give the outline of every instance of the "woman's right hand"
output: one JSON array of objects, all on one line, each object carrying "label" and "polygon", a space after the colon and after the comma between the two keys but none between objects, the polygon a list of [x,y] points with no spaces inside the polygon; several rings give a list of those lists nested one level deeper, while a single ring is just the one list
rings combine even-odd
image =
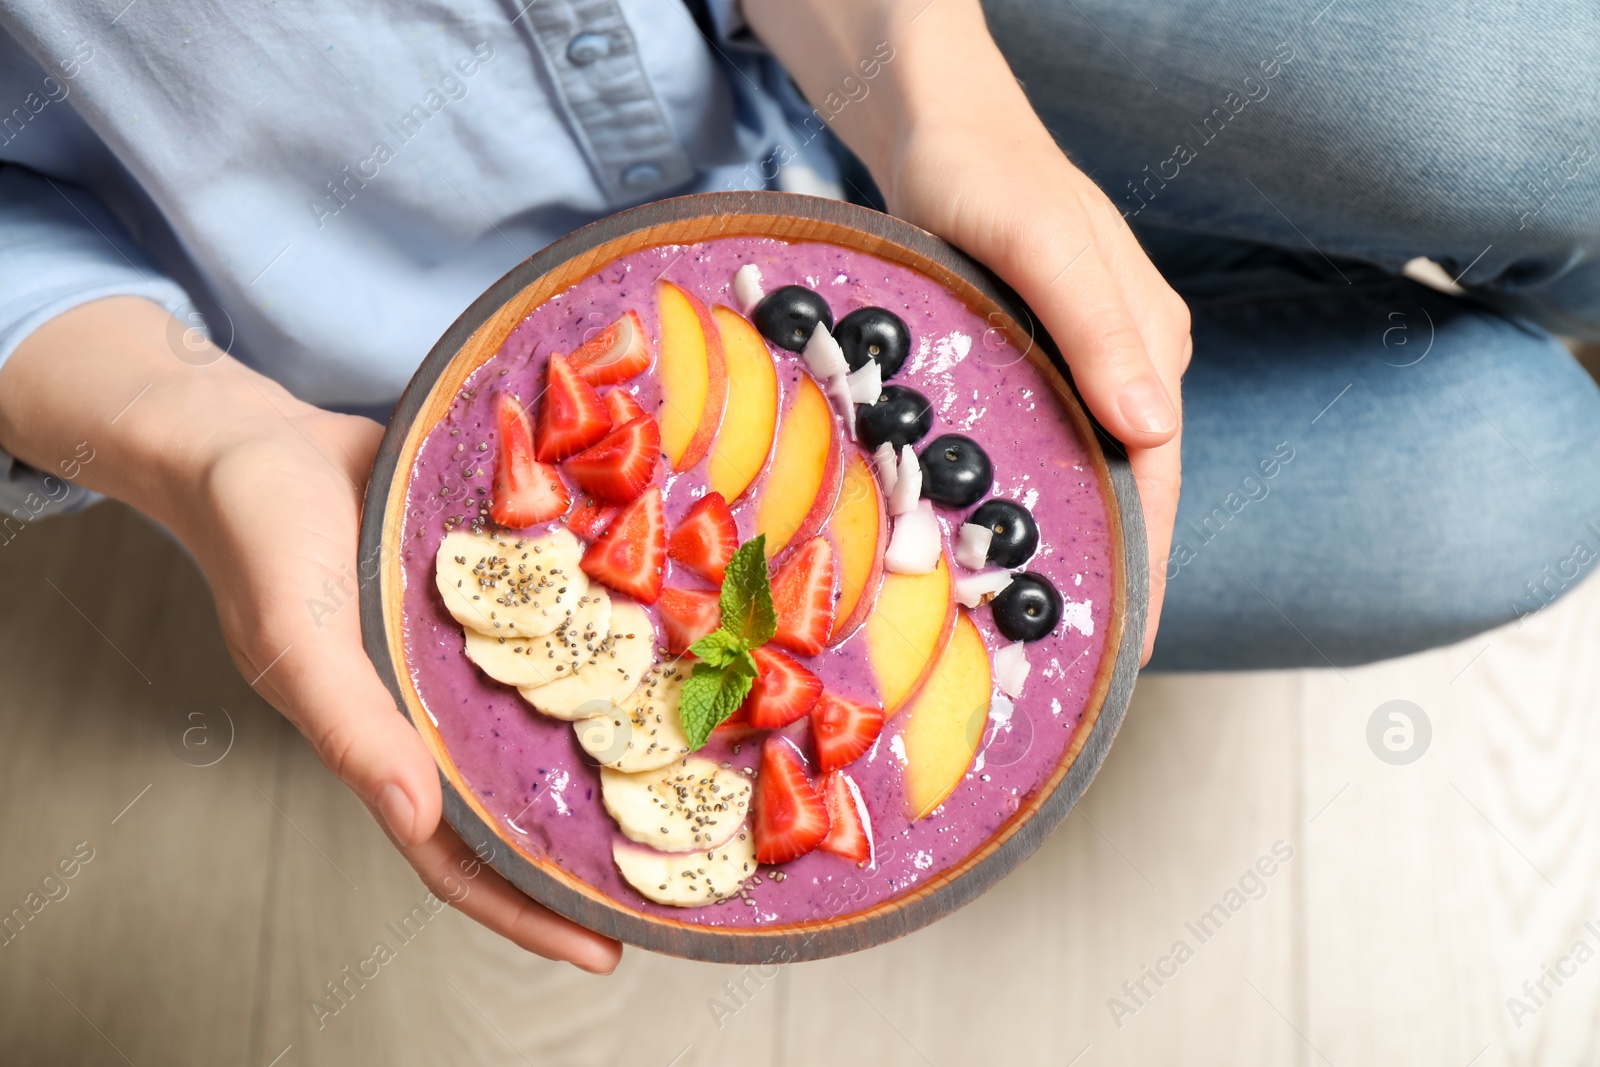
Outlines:
[{"label": "woman's right hand", "polygon": [[[1040,121],[989,34],[979,0],[745,0],[745,14],[814,101],[834,100],[831,126],[865,161],[894,213],[948,240],[993,270],[1027,302],[1060,348],[1082,397],[1100,424],[1123,444],[1143,503],[1149,570],[1149,612],[1142,657],[1150,659],[1160,616],[1181,480],[1181,379],[1192,353],[1188,308],[1157,271],[1109,198],[1069,160]],[[1019,352],[1033,337],[1014,339]]]},{"label": "woman's right hand", "polygon": [[210,584],[229,651],[246,680],[305,735],[320,758],[364,802],[433,893],[525,949],[602,974],[616,967],[621,947],[541,907],[484,865],[441,819],[439,772],[418,733],[400,714],[364,651],[359,627],[357,541],[364,488],[383,429],[375,421],[318,410],[216,350],[174,355],[167,343],[170,318],[155,304],[129,297],[91,303],[59,316],[32,334],[0,371],[0,446],[45,470],[80,440],[89,441],[96,458],[81,469],[80,483],[133,504],[170,529],[193,552]]}]

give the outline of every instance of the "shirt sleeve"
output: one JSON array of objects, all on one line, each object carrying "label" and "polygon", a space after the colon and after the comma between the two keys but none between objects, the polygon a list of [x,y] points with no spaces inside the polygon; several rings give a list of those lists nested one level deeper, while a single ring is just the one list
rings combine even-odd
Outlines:
[{"label": "shirt sleeve", "polygon": [[[185,290],[152,266],[110,212],[82,190],[16,165],[0,165],[0,365],[43,323],[82,304],[105,297],[131,295],[150,299],[172,312],[188,302]],[[40,471],[0,451],[0,541],[7,538],[19,522],[76,511],[99,497],[72,484],[63,472],[75,471],[83,457],[63,456],[60,471]]]}]

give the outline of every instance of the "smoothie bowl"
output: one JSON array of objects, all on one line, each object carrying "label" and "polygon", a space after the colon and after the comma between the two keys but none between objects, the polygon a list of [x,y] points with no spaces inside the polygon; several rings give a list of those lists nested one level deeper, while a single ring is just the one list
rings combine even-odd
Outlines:
[{"label": "smoothie bowl", "polygon": [[1144,542],[1138,500],[1125,460],[1087,418],[1032,316],[994,278],[928,233],[863,208],[777,193],[685,196],[620,213],[566,237],[515,268],[464,313],[420,367],[390,423],[369,485],[362,529],[362,625],[369,656],[439,762],[449,825],[528,896],[594,930],[649,949],[721,962],[763,963],[835,956],[903,935],[969,901],[1020,863],[1066,815],[1104,759],[1132,689],[1145,624]]}]

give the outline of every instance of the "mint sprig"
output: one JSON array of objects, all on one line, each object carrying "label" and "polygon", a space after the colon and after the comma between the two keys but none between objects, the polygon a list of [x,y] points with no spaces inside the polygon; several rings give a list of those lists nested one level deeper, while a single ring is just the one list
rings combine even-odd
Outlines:
[{"label": "mint sprig", "polygon": [[692,750],[697,750],[705,744],[714,728],[736,711],[750,691],[757,674],[757,666],[749,652],[742,652],[723,666],[714,666],[705,660],[695,664],[681,691],[679,710],[685,734]]},{"label": "mint sprig", "polygon": [[714,728],[735,713],[751,690],[758,670],[751,652],[772,638],[776,631],[776,617],[767,569],[764,533],[738,547],[725,571],[719,597],[721,620],[718,629],[696,641],[689,650],[699,658],[680,692],[679,715],[692,751],[704,746]]},{"label": "mint sprig", "polygon": [[724,632],[743,644],[745,651],[749,651],[765,643],[775,635],[777,625],[765,553],[765,534],[760,534],[738,548],[726,568],[720,594],[721,624],[718,633]]}]

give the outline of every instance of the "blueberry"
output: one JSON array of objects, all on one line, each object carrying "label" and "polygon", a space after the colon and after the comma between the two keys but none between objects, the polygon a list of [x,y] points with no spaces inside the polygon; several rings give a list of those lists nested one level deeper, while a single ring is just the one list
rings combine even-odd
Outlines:
[{"label": "blueberry", "polygon": [[879,363],[881,379],[888,380],[901,369],[910,349],[910,336],[907,326],[901,318],[887,309],[876,307],[864,307],[851,312],[841,319],[833,332],[851,369],[858,370],[870,359]]},{"label": "blueberry", "polygon": [[1014,576],[1013,581],[992,600],[993,619],[1000,632],[1012,641],[1037,641],[1053,631],[1060,619],[1063,605],[1061,595],[1047,579],[1032,571]]},{"label": "blueberry", "polygon": [[1038,547],[1039,533],[1035,521],[1027,509],[1013,501],[996,498],[986,502],[974,511],[966,521],[975,525],[988,527],[994,533],[986,557],[988,562],[1004,568],[1013,568],[1023,565],[1033,554]]},{"label": "blueberry", "polygon": [[831,330],[833,323],[833,315],[825,300],[817,293],[802,286],[788,285],[779,288],[766,295],[753,310],[752,321],[760,333],[770,342],[789,351],[798,352],[804,349],[819,322]]},{"label": "blueberry", "polygon": [[989,458],[975,441],[960,434],[945,434],[933,440],[919,456],[923,479],[922,495],[935,503],[954,508],[964,508],[977,503],[992,487],[993,471]]},{"label": "blueberry", "polygon": [[874,450],[886,442],[892,444],[897,454],[905,445],[914,444],[927,434],[932,427],[933,415],[930,401],[922,393],[904,386],[888,385],[883,387],[879,400],[871,405],[857,405],[857,435],[867,448]]}]

